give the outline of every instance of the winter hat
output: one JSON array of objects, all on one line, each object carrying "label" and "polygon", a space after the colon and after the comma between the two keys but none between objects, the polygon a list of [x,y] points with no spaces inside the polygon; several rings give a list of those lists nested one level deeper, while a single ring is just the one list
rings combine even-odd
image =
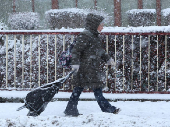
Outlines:
[{"label": "winter hat", "polygon": [[98,26],[101,24],[104,19],[105,18],[99,15],[96,15],[92,13],[90,13],[87,15],[85,28],[88,30],[89,30],[93,33],[96,33],[97,31]]}]

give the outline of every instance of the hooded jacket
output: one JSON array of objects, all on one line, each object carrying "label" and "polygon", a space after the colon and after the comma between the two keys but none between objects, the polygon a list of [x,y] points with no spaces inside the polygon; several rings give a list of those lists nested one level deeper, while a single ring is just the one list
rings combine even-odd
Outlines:
[{"label": "hooded jacket", "polygon": [[101,63],[106,62],[110,59],[110,56],[107,54],[106,53],[102,46],[102,43],[99,37],[98,38],[99,33],[97,30],[97,29],[100,24],[104,19],[102,16],[93,14],[91,14],[91,13],[87,15],[86,21],[85,30],[77,36],[76,41],[76,43],[72,50],[72,60],[71,65],[80,65],[78,72],[73,76],[72,85],[80,87],[86,87],[94,89],[99,88],[101,88],[105,86],[105,84],[103,84],[103,80],[105,80],[105,73],[102,72],[100,67]]}]

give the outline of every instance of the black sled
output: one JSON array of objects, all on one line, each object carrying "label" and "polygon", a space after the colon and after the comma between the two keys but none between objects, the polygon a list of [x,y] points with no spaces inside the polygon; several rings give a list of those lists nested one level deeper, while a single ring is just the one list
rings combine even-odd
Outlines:
[{"label": "black sled", "polygon": [[47,105],[52,99],[57,92],[58,94],[59,87],[72,75],[75,71],[76,70],[72,71],[66,76],[67,77],[61,78],[55,81],[42,86],[37,88],[34,90],[28,93],[25,99],[25,105],[24,105],[16,110],[18,111],[24,108],[27,108],[29,111],[27,115],[28,116],[37,116],[41,114],[45,109]]}]

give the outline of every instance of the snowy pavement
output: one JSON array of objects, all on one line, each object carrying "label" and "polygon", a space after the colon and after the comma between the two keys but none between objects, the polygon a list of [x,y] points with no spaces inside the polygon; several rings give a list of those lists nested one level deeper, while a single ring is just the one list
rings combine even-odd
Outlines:
[{"label": "snowy pavement", "polygon": [[[122,111],[117,115],[108,113],[102,113],[96,101],[79,101],[78,108],[80,113],[84,114],[77,117],[68,117],[64,116],[64,110],[67,104],[67,101],[56,101],[49,103],[46,109],[40,116],[36,117],[27,117],[28,110],[24,109],[20,111],[16,111],[17,108],[23,105],[23,103],[0,103],[0,127],[133,127],[170,127],[170,109],[169,111],[170,105],[170,101],[159,101],[155,102],[147,101],[143,102],[137,101],[123,101],[111,102],[111,104],[117,107],[121,108]],[[112,100],[120,98],[125,99],[157,99],[166,100],[170,99],[170,94],[110,94],[104,93],[104,96],[108,99],[112,99]],[[15,98],[17,97],[24,98],[29,91],[0,91],[0,97],[5,97],[9,98],[13,97]],[[56,98],[70,98],[71,93],[64,92],[60,92],[54,96]],[[94,99],[93,93],[82,93],[80,97],[81,99],[85,98]]]},{"label": "snowy pavement", "polygon": [[[102,94],[106,97],[104,98],[111,100],[109,101],[120,100],[125,100],[123,101],[130,100],[152,100],[150,101],[154,100],[157,100],[170,101],[170,94],[131,94],[119,93],[121,94],[115,93],[117,94],[109,93],[104,93]],[[28,92],[31,92],[29,91],[18,91],[12,90],[14,91],[0,91],[0,98],[25,98]],[[56,100],[69,99],[71,94],[71,92],[59,92],[59,93],[54,96],[54,97]],[[81,94],[80,99],[84,100],[87,99],[91,100],[95,100],[95,98],[93,92],[86,92]]]},{"label": "snowy pavement", "polygon": [[170,109],[169,111],[170,106],[170,102],[161,101],[157,102],[153,102],[145,101],[147,102],[131,101],[125,101],[111,102],[111,104],[122,109],[122,111],[118,114],[102,113],[96,101],[79,101],[78,108],[80,113],[84,114],[83,115],[76,117],[66,117],[63,112],[68,102],[64,101],[55,101],[57,102],[53,102],[49,103],[46,109],[40,116],[36,117],[27,117],[26,115],[28,111],[27,109],[24,109],[20,111],[16,111],[17,108],[23,105],[23,103],[1,103],[0,106],[0,127],[133,127],[170,127]]}]

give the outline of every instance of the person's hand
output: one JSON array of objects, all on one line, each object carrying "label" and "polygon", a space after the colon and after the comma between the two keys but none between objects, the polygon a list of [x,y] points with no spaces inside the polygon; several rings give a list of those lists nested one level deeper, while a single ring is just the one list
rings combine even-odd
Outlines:
[{"label": "person's hand", "polygon": [[115,66],[115,62],[113,58],[110,58],[108,62],[107,61],[107,65]]},{"label": "person's hand", "polygon": [[71,66],[74,71],[75,69],[77,73],[79,69],[79,67],[81,65],[71,65]]}]

